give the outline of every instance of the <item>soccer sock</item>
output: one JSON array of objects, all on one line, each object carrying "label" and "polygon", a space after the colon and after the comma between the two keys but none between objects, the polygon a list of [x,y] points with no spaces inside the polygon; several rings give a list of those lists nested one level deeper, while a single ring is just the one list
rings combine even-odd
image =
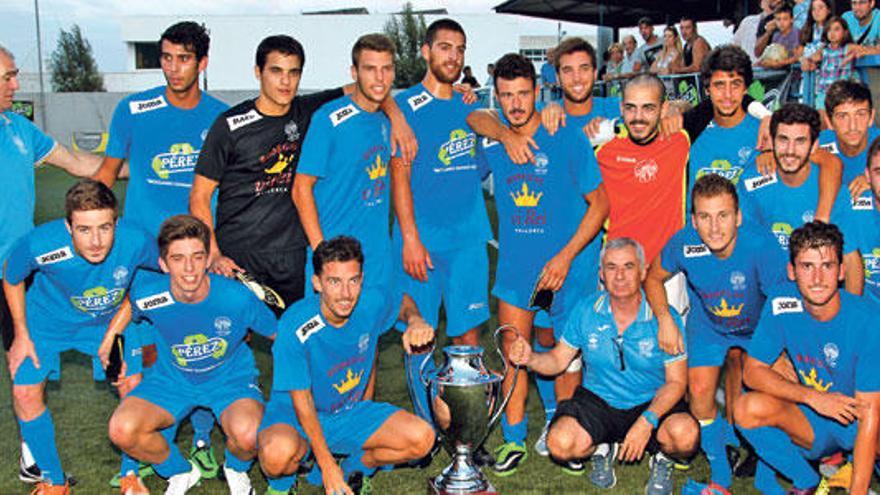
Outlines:
[{"label": "soccer sock", "polygon": [[502,419],[501,425],[503,438],[504,438],[505,442],[515,442],[521,446],[524,446],[527,435],[528,413],[524,415],[523,420],[516,424],[512,425],[508,422],[507,413],[504,413]]},{"label": "soccer sock", "polygon": [[784,495],[784,491],[776,479],[776,475],[772,468],[762,460],[759,460],[756,467],[756,471],[754,481],[754,486],[758,491],[764,495]]},{"label": "soccer sock", "polygon": [[362,459],[364,452],[363,450],[357,450],[343,460],[340,464],[340,466],[346,479],[353,473],[358,471],[362,472],[364,476],[370,476],[375,472],[375,468],[370,468],[363,464]]},{"label": "soccer sock", "polygon": [[139,471],[139,462],[124,452],[123,451],[121,455],[120,470],[120,476],[124,477],[130,472],[137,474]]},{"label": "soccer sock", "polygon": [[732,480],[732,473],[727,459],[725,446],[726,442],[725,436],[724,425],[729,425],[721,416],[719,411],[714,419],[700,420],[701,446],[706,456],[711,468],[711,479],[717,484],[725,488],[729,488]]},{"label": "soccer sock", "polygon": [[297,477],[294,473],[293,475],[288,475],[276,478],[268,477],[267,475],[267,482],[270,488],[275,491],[286,493],[295,485]]},{"label": "soccer sock", "polygon": [[795,488],[808,488],[816,486],[820,480],[819,476],[802,456],[799,448],[793,444],[787,434],[779,429],[771,427],[760,427],[753,429],[740,428],[743,435],[753,446],[756,452],[760,453],[761,459],[791,480]]},{"label": "soccer sock", "polygon": [[[545,421],[550,421],[555,413],[557,402],[555,392],[555,379],[542,376],[541,374],[534,373],[535,381],[539,396],[542,402],[545,414]],[[534,351],[542,353],[548,352],[552,349],[544,346],[535,338]]]},{"label": "soccer sock", "polygon": [[19,419],[19,424],[22,437],[29,447],[37,465],[41,470],[43,478],[49,480],[52,484],[61,485],[65,484],[65,477],[57,450],[55,438],[54,425],[50,411],[47,407],[41,415],[30,421],[23,421]]},{"label": "soccer sock", "polygon": [[[412,401],[415,414],[429,423],[433,425],[431,412],[428,402],[428,394],[424,385],[423,385],[420,372],[424,372],[425,376],[431,376],[436,370],[436,366],[432,355],[424,354],[405,355],[405,364],[410,397]],[[426,356],[429,356],[426,363],[425,360]],[[421,368],[424,362],[424,369]]]},{"label": "soccer sock", "polygon": [[724,418],[720,416],[720,411],[719,413],[720,419],[716,419],[716,422],[720,422],[719,426],[724,432],[723,438],[726,445],[730,445],[734,447],[740,447],[740,441],[735,432],[733,425]]},{"label": "soccer sock", "polygon": [[194,431],[193,435],[192,444],[195,447],[199,447],[199,441],[204,446],[211,446],[211,434],[214,424],[214,417],[210,410],[202,408],[197,408],[191,413],[190,420]]},{"label": "soccer sock", "polygon": [[158,464],[153,464],[153,469],[162,477],[167,479],[177,474],[190,472],[189,471],[193,468],[180,451],[174,443],[169,445],[170,449],[165,460]]},{"label": "soccer sock", "polygon": [[237,457],[227,448],[225,451],[225,464],[228,468],[238,472],[248,472],[250,468],[253,463],[253,460],[243,460]]}]

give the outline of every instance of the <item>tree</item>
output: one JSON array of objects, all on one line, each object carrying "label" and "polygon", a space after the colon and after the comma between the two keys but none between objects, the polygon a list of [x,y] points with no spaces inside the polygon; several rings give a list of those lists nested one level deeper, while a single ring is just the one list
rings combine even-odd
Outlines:
[{"label": "tree", "polygon": [[102,77],[98,71],[97,64],[92,54],[92,49],[90,43],[83,35],[78,25],[74,24],[70,31],[61,30],[57,45],[51,56],[50,66],[52,86],[55,92],[88,92],[105,91]]},{"label": "tree", "polygon": [[427,29],[424,16],[414,14],[411,2],[406,2],[401,13],[393,15],[385,25],[384,32],[395,44],[397,51],[395,62],[396,75],[394,84],[395,88],[405,88],[416,84],[422,80],[426,71],[426,65],[421,56],[420,49],[425,37]]}]

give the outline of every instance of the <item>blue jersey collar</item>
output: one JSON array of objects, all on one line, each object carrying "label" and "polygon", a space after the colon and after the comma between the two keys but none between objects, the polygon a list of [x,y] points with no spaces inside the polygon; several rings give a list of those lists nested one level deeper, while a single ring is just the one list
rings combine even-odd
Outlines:
[{"label": "blue jersey collar", "polygon": [[[610,297],[607,291],[602,291],[594,304],[594,309],[597,314],[605,316],[613,316],[612,313],[610,303]],[[635,321],[640,323],[649,322],[654,319],[654,315],[648,302],[644,291],[640,289],[640,293],[642,297],[638,315]]]}]

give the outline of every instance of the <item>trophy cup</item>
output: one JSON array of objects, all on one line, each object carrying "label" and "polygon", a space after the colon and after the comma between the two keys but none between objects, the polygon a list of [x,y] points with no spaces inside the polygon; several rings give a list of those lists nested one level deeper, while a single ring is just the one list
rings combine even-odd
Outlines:
[{"label": "trophy cup", "polygon": [[[483,349],[477,346],[449,346],[444,348],[445,364],[429,376],[420,377],[426,389],[434,423],[441,436],[442,443],[454,460],[437,477],[428,480],[428,493],[432,495],[494,495],[498,493],[473,462],[472,453],[481,446],[501,416],[514,388],[501,400],[502,381],[509,367],[500,349],[498,338],[501,331],[514,329],[506,325],[495,331],[496,347],[504,365],[504,374],[493,373],[485,367],[482,359]],[[519,366],[514,369],[514,387]],[[425,361],[433,358],[430,352]]]}]

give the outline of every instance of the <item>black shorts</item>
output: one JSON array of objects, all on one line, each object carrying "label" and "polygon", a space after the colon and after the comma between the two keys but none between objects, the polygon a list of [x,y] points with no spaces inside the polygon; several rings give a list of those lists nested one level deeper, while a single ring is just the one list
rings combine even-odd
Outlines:
[{"label": "black shorts", "polygon": [[11,316],[4,292],[1,288],[0,291],[0,332],[2,335],[3,348],[7,351],[10,349],[14,335],[14,331]]},{"label": "black shorts", "polygon": [[[232,252],[223,254],[229,257],[253,276],[259,282],[268,286],[277,292],[284,301],[286,306],[290,307],[293,303],[303,298],[304,294],[304,271],[306,256],[306,249],[304,247],[280,253],[270,253],[246,252],[240,253]],[[271,308],[278,314],[281,312],[275,308]]]},{"label": "black shorts", "polygon": [[[629,430],[635,422],[650,405],[650,401],[628,409],[619,409],[611,406],[599,396],[581,386],[579,386],[572,398],[558,404],[553,422],[564,416],[573,417],[590,435],[594,444],[622,442]],[[684,400],[680,400],[671,410],[659,418],[659,426],[670,415],[678,413],[689,413],[688,405]],[[654,428],[646,450],[650,453],[655,453],[660,449],[656,437],[658,428]]]}]

